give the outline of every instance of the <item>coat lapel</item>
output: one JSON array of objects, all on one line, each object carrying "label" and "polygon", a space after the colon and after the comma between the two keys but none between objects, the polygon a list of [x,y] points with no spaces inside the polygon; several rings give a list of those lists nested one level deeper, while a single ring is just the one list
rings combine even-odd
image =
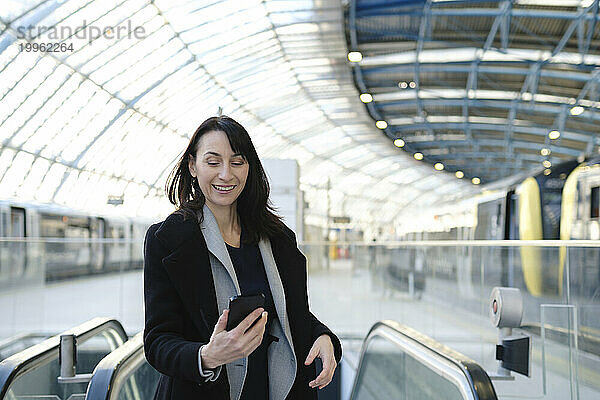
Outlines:
[{"label": "coat lapel", "polygon": [[277,263],[275,255],[282,257],[281,248],[273,244],[278,241],[274,237],[272,241],[264,239],[258,243],[277,314],[279,320],[272,327],[272,334],[283,339],[273,343],[269,347],[269,376],[278,376],[278,379],[269,380],[269,399],[277,400],[286,398],[294,383],[297,372],[297,358],[295,354],[288,311],[292,306],[288,307],[284,287],[290,287],[284,285],[284,281],[289,279],[288,271],[283,263]]},{"label": "coat lapel", "polygon": [[201,226],[202,234],[204,237],[209,252],[213,254],[225,268],[233,281],[237,292],[239,295],[241,292],[235,271],[224,241],[221,234],[216,220],[213,214],[208,207],[209,206],[204,205],[203,212],[204,217]]},{"label": "coat lapel", "polygon": [[293,350],[293,345],[287,310],[285,295],[283,285],[281,279],[279,268],[274,259],[270,242],[263,238],[259,243],[259,247],[270,288],[272,293],[273,299],[277,313],[287,339]]},{"label": "coat lapel", "polygon": [[194,323],[201,332],[206,331],[209,336],[218,318],[216,298],[207,245],[202,235],[195,219],[184,220],[180,214],[171,214],[158,229],[155,235],[171,252],[161,260]]}]

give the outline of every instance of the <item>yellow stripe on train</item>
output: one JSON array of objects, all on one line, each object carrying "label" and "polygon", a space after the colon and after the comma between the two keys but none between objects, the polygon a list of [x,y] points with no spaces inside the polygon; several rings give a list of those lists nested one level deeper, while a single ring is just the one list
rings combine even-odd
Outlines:
[{"label": "yellow stripe on train", "polygon": [[[516,192],[518,196],[519,230],[519,238],[522,240],[539,240],[543,238],[543,232],[541,208],[540,188],[535,178],[529,177],[522,182],[517,188]],[[522,268],[525,283],[530,293],[535,296],[541,296],[545,291],[543,279],[541,277],[543,273],[542,268],[541,248],[523,246],[520,248]]]}]

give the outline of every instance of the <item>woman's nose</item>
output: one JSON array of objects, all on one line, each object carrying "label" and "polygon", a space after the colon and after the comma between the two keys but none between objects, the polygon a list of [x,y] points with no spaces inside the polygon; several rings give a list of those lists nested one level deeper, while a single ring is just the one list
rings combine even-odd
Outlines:
[{"label": "woman's nose", "polygon": [[227,164],[223,164],[223,166],[220,171],[219,176],[220,179],[224,181],[228,181],[231,177],[231,169],[229,165]]}]

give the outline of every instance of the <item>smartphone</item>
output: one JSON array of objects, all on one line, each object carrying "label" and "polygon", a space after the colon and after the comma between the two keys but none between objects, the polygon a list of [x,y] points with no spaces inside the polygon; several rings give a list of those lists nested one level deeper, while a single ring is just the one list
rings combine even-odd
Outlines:
[{"label": "smartphone", "polygon": [[[241,323],[250,313],[258,308],[264,308],[265,302],[265,295],[261,293],[257,295],[247,295],[245,296],[239,295],[231,297],[229,303],[229,312],[226,330],[229,331],[233,329]],[[251,325],[253,326],[260,318],[260,317]]]}]

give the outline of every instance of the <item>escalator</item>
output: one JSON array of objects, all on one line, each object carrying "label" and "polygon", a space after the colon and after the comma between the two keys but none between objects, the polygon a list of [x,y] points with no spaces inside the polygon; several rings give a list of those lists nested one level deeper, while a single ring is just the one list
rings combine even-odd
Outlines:
[{"label": "escalator", "polygon": [[481,366],[461,354],[410,328],[394,321],[383,321],[377,323],[372,327],[363,344],[350,400],[377,400],[381,399],[410,400],[431,400],[435,399],[454,400],[498,400],[490,379]]},{"label": "escalator", "polygon": [[87,388],[87,382],[63,384],[59,383],[57,378],[60,374],[59,347],[61,335],[74,335],[77,342],[77,349],[76,356],[78,373],[91,373],[96,366],[102,359],[127,341],[127,336],[121,324],[114,319],[100,318],[95,318],[91,320],[8,357],[0,362],[0,399],[9,400],[18,400],[22,399],[33,400],[84,400]]},{"label": "escalator", "polygon": [[97,365],[89,385],[86,400],[139,400],[152,399],[159,379],[159,373],[146,362],[143,350],[143,332],[140,332],[127,342],[107,356]]},{"label": "escalator", "polygon": [[[144,356],[142,331],[128,340],[121,324],[114,319],[96,318],[61,334],[75,334],[77,342],[77,373],[92,373],[90,382],[59,384],[57,378],[60,374],[59,351],[60,335],[55,336],[7,358],[0,363],[0,399],[57,400],[152,400],[160,374],[147,363]],[[356,371],[351,382],[345,383],[352,386],[350,400],[377,400],[381,399],[416,400],[498,400],[489,377],[477,363],[410,328],[393,321],[383,321],[375,324],[363,342]],[[333,396],[340,400],[340,392]]]},{"label": "escalator", "polygon": [[[351,400],[432,400],[436,399],[453,400],[498,400],[489,376],[477,363],[410,328],[393,321],[383,321],[374,325],[363,343],[358,368],[352,390]],[[158,374],[146,361],[143,354],[143,339],[141,331],[128,342],[104,358],[96,368],[88,389],[86,400],[143,400],[152,398],[158,381]]]}]

